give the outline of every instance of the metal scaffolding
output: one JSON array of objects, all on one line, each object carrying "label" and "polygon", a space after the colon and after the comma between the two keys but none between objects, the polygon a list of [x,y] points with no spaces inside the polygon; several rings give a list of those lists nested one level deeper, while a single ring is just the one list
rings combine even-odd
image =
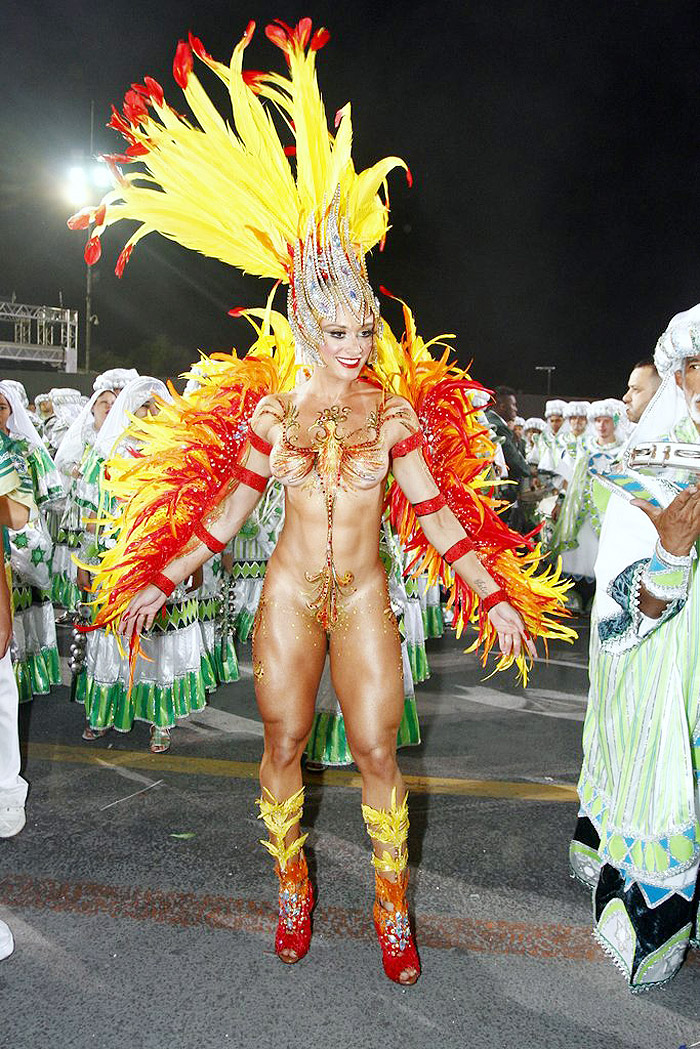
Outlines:
[{"label": "metal scaffolding", "polygon": [[[77,373],[78,312],[64,307],[36,306],[0,299],[0,322],[6,329],[0,333],[0,360],[19,362],[41,362],[69,373]],[[13,339],[5,339],[7,325],[13,325]]]}]

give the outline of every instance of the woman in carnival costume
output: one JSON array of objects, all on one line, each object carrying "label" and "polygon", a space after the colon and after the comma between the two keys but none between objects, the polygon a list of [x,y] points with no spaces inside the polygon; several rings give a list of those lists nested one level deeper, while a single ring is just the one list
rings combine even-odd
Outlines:
[{"label": "woman in carnival costume", "polygon": [[32,485],[32,493],[39,514],[19,531],[9,531],[13,585],[14,626],[14,668],[21,702],[29,701],[36,695],[48,694],[52,686],[62,683],[53,607],[50,600],[51,570],[53,546],[46,518],[47,511],[63,499],[63,489],[59,475],[14,386],[1,381],[0,386],[0,430],[10,438],[14,450],[24,460]]},{"label": "woman in carnival costume", "polygon": [[54,459],[55,464],[61,475],[65,492],[65,506],[59,525],[54,551],[52,571],[52,602],[56,605],[73,612],[82,598],[77,582],[77,565],[73,556],[79,548],[84,530],[77,494],[79,478],[99,432],[120,391],[132,380],[139,376],[135,369],[113,368],[101,374],[94,379],[92,396],[76,417],[60,443]]},{"label": "woman in carnival costume", "polygon": [[[572,872],[593,891],[595,935],[623,972],[633,993],[664,984],[678,972],[690,946],[698,946],[700,839],[698,784],[700,777],[700,585],[698,554],[700,530],[700,495],[697,469],[691,474],[672,465],[693,462],[700,445],[700,305],[674,316],[656,346],[655,363],[662,380],[616,466],[596,566],[597,589],[591,624],[589,697],[583,736],[583,763],[578,786],[581,807],[570,855]],[[636,453],[655,448],[658,467],[651,474],[634,463]]]},{"label": "woman in carnival costume", "polygon": [[[396,737],[404,706],[400,639],[378,551],[389,463],[394,474],[388,501],[393,526],[421,569],[450,588],[458,630],[472,616],[484,657],[498,642],[501,668],[515,663],[525,676],[535,637],[572,634],[559,620],[566,585],[552,569],[537,573],[540,556],[504,525],[483,489],[485,460],[472,457],[475,435],[467,393],[474,385],[443,346],[434,358],[405,308],[406,334],[399,342],[384,322],[366,274],[365,252],[385,239],[389,208],[378,192],[400,160],[390,156],[359,174],[352,163],[350,105],[337,113],[335,133],[330,133],[315,74],[316,53],[330,37],[305,18],[293,29],[277,22],[266,34],[284,53],[288,74],[242,72],[243,55],[255,26],[251,23],[226,66],[213,59],[195,37],[178,46],[173,72],[197,120],[196,126],[165,102],[162,87],[149,78],[126,94],[124,110],[111,121],[130,143],[126,155],[111,164],[141,161],[149,174],[116,172],[117,184],[98,207],[85,210],[70,220],[76,228],[96,223],[86,249],[88,262],[99,257],[102,230],[125,217],[141,222],[116,264],[120,273],[138,239],[153,231],[258,276],[288,285],[288,320],[268,307],[242,310],[259,334],[246,358],[220,356],[195,395],[163,405],[157,418],[140,422],[141,456],[130,468],[109,462],[110,491],[124,502],[119,539],[99,565],[98,623],[130,636],[133,656],[138,656],[140,631],[151,626],[168,594],[237,533],[273,477],[285,487],[285,523],[268,565],[253,634],[254,682],[265,731],[259,804],[279,882],[280,913],[274,948],[283,962],[296,963],[309,949],[313,900],[300,826],[304,796],[300,759],[314,719],[314,703],[327,652],[348,738],[363,781],[363,815],[372,843],[376,882],[374,917],[386,975],[403,985],[415,982],[420,972],[406,905],[408,812],[406,792],[396,761]],[[234,114],[224,122],[193,71],[194,56],[227,86]],[[283,138],[277,133],[272,114],[282,114]],[[295,355],[308,380],[297,384]]]},{"label": "woman in carnival costume", "polygon": [[[143,643],[146,659],[139,662],[132,675],[128,659],[117,637],[101,628],[88,633],[84,668],[79,672],[74,693],[77,701],[84,704],[86,721],[82,739],[90,742],[103,736],[111,727],[121,732],[129,732],[137,720],[150,724],[149,749],[155,754],[169,750],[171,729],[180,719],[205,706],[205,688],[202,664],[207,657],[199,622],[197,597],[189,591],[185,580],[169,596],[165,607]],[[105,474],[105,461],[128,469],[139,449],[139,436],[126,433],[131,420],[141,418],[158,409],[153,398],[170,399],[164,383],[151,377],[140,377],[128,383],[118,396],[97,436],[79,483],[78,499],[86,525],[79,562],[83,571],[93,566],[115,541],[115,531],[119,529],[120,509],[118,502],[108,491]],[[89,581],[79,576],[80,588],[89,589]]]}]

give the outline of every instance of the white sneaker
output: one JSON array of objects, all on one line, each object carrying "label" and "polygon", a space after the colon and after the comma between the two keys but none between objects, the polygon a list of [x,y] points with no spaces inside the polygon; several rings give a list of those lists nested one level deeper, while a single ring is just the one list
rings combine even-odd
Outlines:
[{"label": "white sneaker", "polygon": [[6,923],[0,920],[0,960],[7,958],[14,952],[14,940],[10,929]]},{"label": "white sneaker", "polygon": [[25,825],[26,821],[25,809],[23,805],[5,806],[0,806],[0,838],[9,838],[19,833]]}]

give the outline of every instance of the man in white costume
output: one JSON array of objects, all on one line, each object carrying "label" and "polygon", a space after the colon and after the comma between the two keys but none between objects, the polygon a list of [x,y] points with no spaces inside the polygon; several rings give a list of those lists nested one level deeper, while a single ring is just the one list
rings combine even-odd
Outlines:
[{"label": "man in white costume", "polygon": [[700,532],[700,474],[660,469],[655,477],[635,471],[634,453],[664,440],[658,459],[693,463],[700,440],[700,306],[675,316],[657,345],[654,362],[663,381],[651,399],[615,470],[620,493],[645,495],[628,502],[617,493],[610,496],[596,567],[597,593],[591,624],[590,687],[583,742],[584,758],[578,789],[582,807],[569,854],[573,873],[593,889],[595,935],[625,974],[633,992],[663,984],[678,972],[689,946],[697,943],[700,825],[698,821],[698,775],[700,771],[700,578],[696,567]]}]

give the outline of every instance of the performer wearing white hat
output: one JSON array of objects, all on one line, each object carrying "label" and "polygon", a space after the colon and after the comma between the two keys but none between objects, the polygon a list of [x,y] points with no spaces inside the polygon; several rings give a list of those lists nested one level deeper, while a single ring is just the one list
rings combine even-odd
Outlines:
[{"label": "performer wearing white hat", "polygon": [[[202,663],[207,657],[199,622],[198,602],[185,581],[176,588],[166,605],[162,616],[144,641],[145,659],[139,661],[131,686],[128,658],[114,636],[99,628],[88,633],[85,664],[76,679],[75,696],[85,707],[86,723],[82,739],[93,742],[112,728],[122,732],[131,731],[135,720],[150,724],[150,751],[159,754],[170,748],[170,729],[182,718],[205,706],[206,694]],[[117,499],[106,497],[104,486],[104,463],[111,457],[128,458],[139,446],[133,437],[125,440],[124,435],[132,416],[144,416],[157,410],[158,401],[171,401],[167,388],[159,380],[145,376],[132,381],[121,391],[97,437],[79,482],[78,498],[86,518],[90,520],[81,551],[81,561],[95,564],[104,550],[115,544],[115,533],[100,523],[100,519],[118,512]],[[86,590],[89,582],[79,573],[78,583]]]},{"label": "performer wearing white hat", "polygon": [[73,556],[78,550],[83,532],[80,508],[77,499],[77,485],[81,470],[94,444],[97,435],[119,393],[129,382],[138,377],[136,369],[112,368],[95,377],[92,396],[80,410],[61,440],[55,456],[55,464],[60,473],[65,492],[65,505],[59,521],[54,550],[51,593],[54,604],[72,612],[82,598],[77,582],[77,566]]},{"label": "performer wearing white hat", "polygon": [[[594,429],[594,437],[581,445],[571,473],[571,479],[564,493],[560,493],[561,504],[549,546],[553,556],[561,555],[564,574],[592,585],[602,518],[610,493],[595,481],[589,472],[589,463],[591,456],[612,462],[619,457],[624,437],[624,406],[618,401],[608,399],[592,402],[589,411],[589,419]],[[583,602],[592,598],[592,587],[580,586],[578,590]]]},{"label": "performer wearing white hat", "polygon": [[[591,624],[590,691],[583,738],[584,758],[579,784],[580,816],[570,854],[573,872],[593,890],[595,934],[626,976],[633,992],[664,983],[678,971],[697,933],[700,844],[697,785],[700,774],[700,580],[697,542],[700,536],[700,491],[695,483],[699,474],[659,467],[656,476],[640,473],[634,462],[644,448],[650,461],[692,463],[700,443],[700,305],[673,317],[657,345],[654,362],[663,381],[646,408],[616,470],[618,480],[608,506],[596,569],[597,591]],[[643,498],[627,502],[638,491]]]}]

